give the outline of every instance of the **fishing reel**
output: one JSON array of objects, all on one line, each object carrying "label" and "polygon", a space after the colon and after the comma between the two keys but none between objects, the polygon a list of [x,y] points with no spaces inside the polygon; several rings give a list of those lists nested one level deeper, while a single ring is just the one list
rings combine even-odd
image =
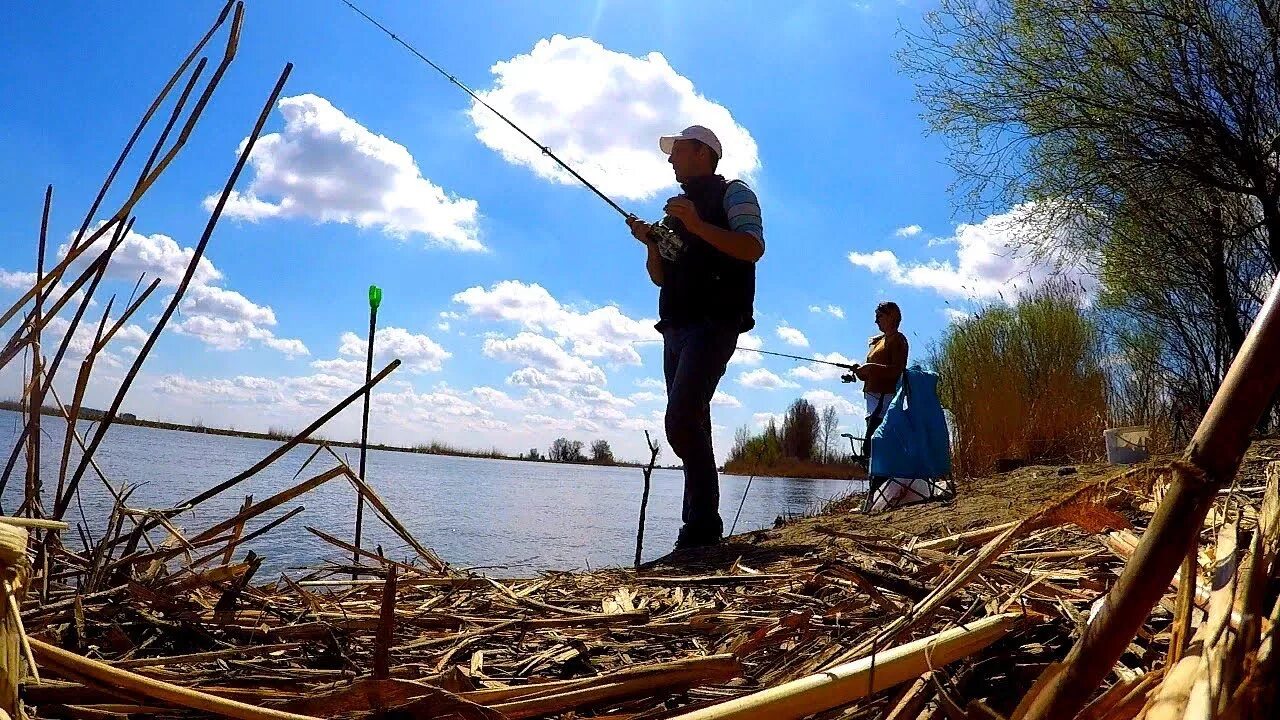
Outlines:
[{"label": "fishing reel", "polygon": [[685,246],[677,231],[667,224],[670,219],[668,216],[650,226],[649,238],[656,244],[660,255],[668,261],[673,262],[677,261],[683,253]]}]

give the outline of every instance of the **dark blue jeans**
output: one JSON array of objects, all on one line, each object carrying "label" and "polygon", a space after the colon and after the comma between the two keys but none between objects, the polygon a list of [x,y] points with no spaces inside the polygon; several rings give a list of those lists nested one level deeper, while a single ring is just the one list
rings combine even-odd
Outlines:
[{"label": "dark blue jeans", "polygon": [[683,533],[718,538],[723,531],[723,524],[718,511],[719,499],[718,477],[712,443],[710,404],[718,384],[734,351],[738,336],[737,330],[706,323],[664,329],[664,369],[668,399],[665,420],[666,435],[671,449],[683,462],[685,479],[682,518],[685,526]]}]

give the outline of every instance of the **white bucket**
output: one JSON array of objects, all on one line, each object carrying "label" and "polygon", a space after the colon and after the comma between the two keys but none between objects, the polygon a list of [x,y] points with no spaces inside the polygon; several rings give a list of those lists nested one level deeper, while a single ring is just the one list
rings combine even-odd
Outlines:
[{"label": "white bucket", "polygon": [[1149,459],[1148,445],[1150,433],[1148,428],[1144,426],[1135,426],[1109,429],[1104,431],[1104,437],[1108,462],[1112,464],[1125,464],[1141,462]]}]

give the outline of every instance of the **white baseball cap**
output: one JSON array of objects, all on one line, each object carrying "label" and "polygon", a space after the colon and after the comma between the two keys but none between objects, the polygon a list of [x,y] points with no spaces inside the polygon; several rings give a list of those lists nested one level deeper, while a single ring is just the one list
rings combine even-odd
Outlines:
[{"label": "white baseball cap", "polygon": [[718,158],[723,158],[722,146],[716,135],[709,129],[700,125],[693,125],[674,135],[664,135],[659,138],[659,145],[662,151],[669,155],[672,151],[675,141],[680,140],[696,140],[703,143],[711,148]]}]

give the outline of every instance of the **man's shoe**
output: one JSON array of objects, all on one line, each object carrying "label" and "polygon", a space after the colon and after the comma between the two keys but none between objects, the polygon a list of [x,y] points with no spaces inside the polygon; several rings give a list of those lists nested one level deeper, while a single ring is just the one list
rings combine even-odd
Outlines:
[{"label": "man's shoe", "polygon": [[720,532],[692,529],[686,525],[681,528],[674,546],[674,550],[682,550],[719,544],[722,539]]}]

